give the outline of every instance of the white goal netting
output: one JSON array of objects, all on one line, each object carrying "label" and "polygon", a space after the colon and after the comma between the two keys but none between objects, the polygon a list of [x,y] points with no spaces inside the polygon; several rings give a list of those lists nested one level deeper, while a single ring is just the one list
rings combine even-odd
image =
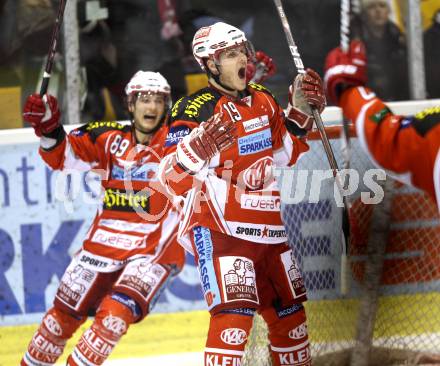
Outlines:
[{"label": "white goal netting", "polygon": [[[363,204],[360,192],[372,193],[372,182],[363,180],[368,169],[374,168],[355,137],[351,138],[352,152],[350,167],[358,172],[360,179],[359,189],[349,197],[352,205],[351,214],[356,226],[352,232],[349,247],[349,285],[346,294],[341,293],[341,227],[342,213],[334,198],[334,182],[331,178],[322,181],[318,199],[312,183],[312,170],[327,170],[328,165],[320,140],[310,141],[311,151],[304,155],[293,170],[284,170],[279,178],[282,183],[283,215],[290,243],[301,266],[309,298],[306,307],[314,365],[360,366],[415,365],[440,364],[440,225],[437,208],[428,196],[407,185],[400,184],[387,175],[386,181],[373,180],[381,184],[384,195],[382,202],[376,205]],[[271,365],[266,326],[260,317],[256,317],[254,328],[249,340],[244,365]],[[342,166],[340,139],[332,138],[331,142],[338,164]],[[306,186],[305,196],[297,204],[299,191],[298,186]],[[300,171],[308,171],[306,184]]]}]

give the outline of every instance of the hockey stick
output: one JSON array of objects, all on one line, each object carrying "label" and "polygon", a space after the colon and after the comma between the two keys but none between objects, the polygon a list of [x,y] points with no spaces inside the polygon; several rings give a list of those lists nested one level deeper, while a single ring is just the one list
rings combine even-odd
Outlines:
[{"label": "hockey stick", "polygon": [[356,15],[359,15],[361,11],[361,7],[360,0],[352,0],[351,3],[352,13]]},{"label": "hockey stick", "polygon": [[[350,35],[350,20],[351,0],[341,0],[341,10],[340,41],[340,46],[343,52],[347,53],[349,49]],[[344,162],[343,163],[344,169],[349,169],[350,165],[350,158],[351,152],[348,121],[343,117],[342,142],[342,147],[341,149]]]},{"label": "hockey stick", "polygon": [[347,53],[349,48],[350,34],[350,0],[341,0],[341,29],[340,27],[341,32],[340,37],[341,35],[340,44],[343,52]]},{"label": "hockey stick", "polygon": [[[314,119],[319,132],[322,143],[335,179],[336,184],[338,187],[344,204],[343,211],[343,232],[342,243],[341,266],[341,290],[342,294],[347,294],[347,285],[346,281],[347,277],[347,248],[350,224],[348,215],[349,209],[347,201],[343,193],[342,184],[338,175],[339,169],[332,149],[319,112],[316,107],[312,106],[311,107]],[[281,2],[281,0],[273,0],[278,12],[285,34],[292,57],[298,73],[303,74],[306,72],[300,54],[293,38],[291,30]]]},{"label": "hockey stick", "polygon": [[[344,236],[344,240],[346,241],[346,253],[341,253],[341,292],[344,296],[348,292],[350,284],[348,257],[348,244],[349,236],[345,233],[350,233],[350,224],[348,215],[343,215],[342,224]],[[341,0],[341,23],[340,28],[341,34],[340,45],[343,52],[347,53],[349,49],[350,37],[350,18],[351,0]],[[342,122],[343,124],[341,132],[341,150],[343,161],[343,169],[350,169],[351,149],[349,130],[349,123],[346,118],[342,115]],[[351,209],[347,198],[346,199],[348,209]]]},{"label": "hockey stick", "polygon": [[51,40],[44,72],[39,95],[43,96],[47,91],[52,70],[54,59],[56,53],[59,35],[61,26],[63,19],[64,12],[67,0],[60,0],[57,17],[56,18]]}]

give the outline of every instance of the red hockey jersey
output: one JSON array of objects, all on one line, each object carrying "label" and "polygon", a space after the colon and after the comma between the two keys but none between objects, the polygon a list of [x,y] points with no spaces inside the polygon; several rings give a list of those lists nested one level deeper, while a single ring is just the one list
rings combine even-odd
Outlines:
[{"label": "red hockey jersey", "polygon": [[82,171],[93,170],[100,173],[102,179],[103,201],[83,243],[81,261],[99,271],[110,272],[118,269],[124,265],[127,259],[147,253],[159,256],[171,245],[175,247],[175,256],[169,260],[182,267],[185,253],[176,241],[177,227],[179,216],[169,197],[158,181],[158,167],[164,153],[164,140],[168,133],[168,127],[164,126],[156,132],[148,146],[137,144],[130,125],[123,125],[116,122],[93,122],[74,130],[49,150],[40,148],[40,154],[49,166],[57,170],[78,170]]},{"label": "red hockey jersey", "polygon": [[[168,156],[161,165],[160,172],[161,178],[170,191],[178,195],[186,195],[184,209],[184,218],[179,230],[179,238],[186,248],[190,248],[187,234],[191,228],[200,225],[222,233],[253,242],[266,244],[287,242],[287,237],[280,213],[280,195],[275,176],[274,167],[292,166],[301,154],[309,149],[304,140],[287,131],[283,111],[274,98],[264,87],[251,83],[245,96],[239,99],[230,97],[221,93],[212,87],[208,87],[178,101],[173,107],[170,131],[165,145]],[[193,177],[185,173],[180,175],[180,180],[174,181],[171,176],[182,172],[168,169],[178,142],[200,123],[221,110],[223,119],[231,119],[235,122],[238,137],[234,145],[211,160],[209,166]]]},{"label": "red hockey jersey", "polygon": [[440,106],[422,111],[413,116],[397,116],[368,88],[358,87],[349,89],[343,93],[340,102],[344,115],[355,124],[357,132],[361,145],[376,165],[398,174],[396,178],[407,184],[411,184],[425,191],[440,203]]}]

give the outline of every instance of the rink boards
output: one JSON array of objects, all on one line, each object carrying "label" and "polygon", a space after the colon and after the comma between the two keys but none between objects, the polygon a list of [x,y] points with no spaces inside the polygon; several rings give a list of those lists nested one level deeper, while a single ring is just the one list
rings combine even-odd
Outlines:
[{"label": "rink boards", "polygon": [[[99,180],[91,174],[72,174],[68,176],[54,172],[45,166],[38,154],[38,141],[30,128],[24,129],[0,131],[0,151],[2,158],[0,164],[0,203],[2,210],[2,217],[0,221],[0,253],[3,259],[0,263],[0,325],[28,324],[38,322],[43,314],[51,304],[60,278],[71,259],[71,255],[79,248],[100,201],[99,195],[100,191]],[[308,249],[303,255],[306,260],[303,272],[309,292],[309,298],[313,300],[338,298],[339,266],[337,262],[340,250],[340,239],[324,232],[322,234],[330,244],[332,257],[327,257]],[[205,305],[202,299],[197,270],[192,256],[187,255],[187,262],[183,271],[164,293],[156,307],[156,311],[165,312],[190,311],[204,309]],[[416,110],[434,105],[440,101],[433,100],[421,102],[392,103],[393,110],[403,113],[410,113]],[[412,284],[409,293],[426,292],[438,288],[437,277],[431,284],[421,280],[420,286]],[[340,109],[331,106],[324,112],[324,120],[330,124],[337,123],[341,118]],[[386,288],[385,294],[407,294],[409,289],[399,283],[394,283]],[[313,225],[321,230],[325,226],[322,217],[313,219],[306,224]],[[318,275],[324,278],[318,289],[309,278]],[[419,255],[412,250],[408,256]],[[336,215],[330,212],[328,219]],[[404,258],[407,253],[400,253]],[[326,159],[321,159],[324,165]],[[329,225],[336,225],[328,221]]]},{"label": "rink boards", "polygon": [[[2,217],[0,224],[0,318],[0,335],[5,345],[1,350],[7,350],[13,359],[4,360],[5,354],[0,354],[0,366],[16,364],[42,315],[50,306],[61,276],[72,255],[80,245],[96,209],[99,184],[93,176],[83,175],[71,178],[57,178],[59,173],[54,173],[44,166],[37,152],[38,144],[30,129],[0,131],[0,150],[3,158],[0,164],[0,203],[2,207]],[[170,351],[199,354],[203,349],[208,317],[206,311],[197,311],[205,308],[200,289],[197,270],[192,256],[188,255],[185,269],[163,294],[155,309],[156,313],[144,322],[132,328],[120,347],[116,348],[113,358],[142,357],[146,355],[169,354]],[[308,307],[312,342],[331,342],[335,339],[326,339],[325,332],[314,333],[315,324],[322,329],[336,324],[314,323],[317,318],[313,315],[328,312],[344,313],[347,324],[341,334],[341,341],[353,336],[352,323],[356,316],[356,304],[347,305],[351,300],[335,300],[329,295],[337,292],[338,280],[337,265],[332,275],[324,265],[321,275],[334,279],[326,286],[309,290],[310,301]],[[432,319],[440,319],[440,309],[433,314],[432,304],[440,303],[440,295],[430,292],[438,286],[438,281],[422,282],[418,284],[412,284],[408,293],[408,286],[399,283],[387,287],[385,293],[389,295],[381,299],[384,305],[380,311],[392,311],[393,306],[386,306],[387,302],[416,302],[426,307],[426,312],[433,315]],[[314,274],[325,258],[311,252],[305,253],[310,271],[305,269],[305,279]],[[392,326],[389,335],[410,336],[407,327]],[[327,120],[335,121],[340,119],[337,109],[327,108]],[[408,314],[405,321],[415,324],[421,320]],[[440,324],[436,320],[432,325],[432,332],[440,333]],[[401,113],[410,113],[408,108]],[[435,104],[433,100],[427,106]]]}]

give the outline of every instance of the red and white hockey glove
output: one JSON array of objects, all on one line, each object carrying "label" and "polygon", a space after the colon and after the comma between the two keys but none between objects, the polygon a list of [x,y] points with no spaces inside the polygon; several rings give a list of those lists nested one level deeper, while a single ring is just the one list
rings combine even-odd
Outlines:
[{"label": "red and white hockey glove", "polygon": [[177,161],[184,169],[192,174],[199,172],[214,156],[230,147],[236,141],[235,128],[234,123],[230,120],[222,121],[222,113],[217,113],[194,129],[178,143],[177,147],[176,156]]},{"label": "red and white hockey glove", "polygon": [[172,38],[180,36],[182,32],[181,28],[179,27],[176,10],[176,0],[158,0],[157,5],[158,5],[159,15],[161,19],[162,24],[161,33],[161,38],[166,41],[170,40]]},{"label": "red and white hockey glove", "polygon": [[348,53],[343,52],[341,48],[338,47],[329,52],[326,58],[325,67],[325,75],[324,79],[325,87],[329,98],[333,103],[338,104],[340,96],[344,90],[350,87],[360,86],[364,86],[367,80],[366,69],[366,53],[364,44],[360,41],[356,40],[350,43]]},{"label": "red and white hockey glove", "polygon": [[166,41],[170,40],[172,38],[180,36],[182,33],[182,31],[177,22],[175,22],[168,20],[163,23],[161,30],[161,38]]},{"label": "red and white hockey glove", "polygon": [[289,102],[286,112],[287,120],[295,124],[301,129],[308,131],[312,129],[314,120],[311,108],[312,105],[317,108],[321,114],[326,105],[326,100],[322,81],[319,75],[311,69],[307,69],[305,74],[298,74],[295,79],[293,84],[289,88]]},{"label": "red and white hockey glove", "polygon": [[261,83],[275,74],[276,70],[276,66],[272,58],[271,59],[268,55],[261,51],[257,51],[253,60],[249,60],[247,65],[246,74],[246,79],[248,82]]},{"label": "red and white hockey glove", "polygon": [[29,123],[34,129],[35,133],[39,138],[43,135],[47,135],[54,131],[60,124],[60,112],[58,106],[57,98],[47,94],[42,97],[38,94],[32,94],[26,100],[23,111],[23,120]]}]

